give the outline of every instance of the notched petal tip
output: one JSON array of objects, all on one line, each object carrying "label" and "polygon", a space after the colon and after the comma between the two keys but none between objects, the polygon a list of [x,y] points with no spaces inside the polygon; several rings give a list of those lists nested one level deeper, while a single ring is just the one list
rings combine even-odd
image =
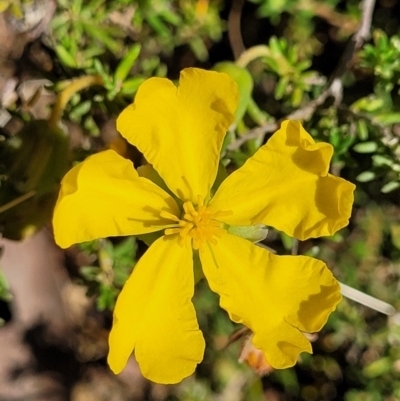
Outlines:
[{"label": "notched petal tip", "polygon": [[318,212],[321,217],[315,226],[309,225],[307,228],[299,227],[295,230],[294,235],[298,239],[303,240],[314,237],[325,236],[330,236],[334,234],[339,230],[347,226],[351,216],[354,199],[354,195],[355,185],[339,177],[329,174],[325,177],[321,177],[316,183],[315,188],[315,205]]},{"label": "notched petal tip", "polygon": [[337,231],[347,225],[351,214],[353,199],[354,185],[328,173],[329,165],[333,150],[332,145],[325,143],[315,143],[314,139],[306,132],[298,121],[284,121],[281,128],[240,168],[226,178],[216,192],[210,203],[213,207],[233,211],[232,215],[223,219],[224,223],[231,225],[245,225],[264,224],[275,228],[291,236],[301,240],[316,237],[333,235]]},{"label": "notched petal tip", "polygon": [[[292,367],[296,364],[301,353],[306,352],[312,355],[312,347],[310,341],[296,328],[284,321],[279,324],[269,334],[261,332],[255,334],[253,342],[256,347],[262,350],[266,358],[273,368],[278,369],[284,369]],[[265,340],[269,338],[269,343]]]},{"label": "notched petal tip", "polygon": [[236,83],[226,74],[192,68],[182,70],[178,86],[166,79],[154,78],[147,80],[141,85],[135,98],[135,103],[124,110],[117,120],[117,128],[124,137],[141,151],[163,179],[170,190],[181,199],[196,202],[198,194],[207,199],[217,174],[220,150],[227,130],[234,120],[234,115],[238,102],[238,91]]},{"label": "notched petal tip", "polygon": [[280,130],[285,135],[285,145],[291,147],[296,147],[297,149],[291,156],[292,160],[296,166],[305,171],[323,176],[328,174],[330,162],[333,154],[333,148],[331,144],[323,142],[316,143],[299,122],[290,120],[286,120],[282,124],[280,129],[275,135],[279,135]]},{"label": "notched petal tip", "polygon": [[282,369],[293,366],[301,352],[312,352],[311,344],[302,332],[314,332],[319,331],[341,298],[339,284],[322,261],[304,256],[277,256],[241,238],[228,233],[221,238],[216,246],[212,245],[200,255],[204,273],[212,290],[220,294],[220,306],[228,311],[230,317],[234,322],[242,323],[254,333],[253,344],[264,352],[267,359],[274,368]]},{"label": "notched petal tip", "polygon": [[331,313],[336,310],[337,305],[342,301],[340,285],[331,272],[323,262],[315,259],[312,264],[309,263],[305,270],[307,277],[304,283],[309,283],[309,287],[303,284],[301,291],[303,291],[303,299],[299,302],[297,310],[290,313],[286,319],[290,324],[302,331],[308,333],[312,333],[320,331],[327,321]]},{"label": "notched petal tip", "polygon": [[312,294],[307,300],[300,303],[297,315],[298,322],[301,324],[299,328],[307,333],[311,333],[320,331],[326,323],[331,313],[335,311],[337,306],[342,300],[339,284],[336,282],[332,285],[321,285],[320,292],[317,294]]}]

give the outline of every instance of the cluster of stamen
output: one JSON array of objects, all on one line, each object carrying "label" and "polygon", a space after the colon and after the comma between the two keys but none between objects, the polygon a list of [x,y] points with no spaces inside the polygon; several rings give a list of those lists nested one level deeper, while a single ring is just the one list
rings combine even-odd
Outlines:
[{"label": "cluster of stamen", "polygon": [[179,234],[179,242],[181,246],[189,247],[191,244],[195,250],[201,250],[207,241],[215,245],[217,242],[217,238],[219,238],[227,231],[222,226],[224,224],[217,220],[224,216],[231,214],[232,212],[214,211],[209,207],[205,206],[201,197],[198,200],[197,210],[191,201],[187,201],[183,205],[184,212],[181,218],[167,212],[161,212],[160,217],[177,222],[169,226],[165,231],[165,235]]}]

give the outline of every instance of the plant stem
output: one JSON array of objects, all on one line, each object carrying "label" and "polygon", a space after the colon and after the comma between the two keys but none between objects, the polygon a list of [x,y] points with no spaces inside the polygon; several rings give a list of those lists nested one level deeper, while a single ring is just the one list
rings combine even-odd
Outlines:
[{"label": "plant stem", "polygon": [[88,75],[90,76],[85,76],[72,80],[68,86],[59,94],[56,102],[53,108],[51,115],[49,119],[49,123],[50,127],[55,127],[58,123],[67,104],[72,96],[79,91],[90,86],[95,85],[103,85],[104,82],[101,76],[97,75]]}]

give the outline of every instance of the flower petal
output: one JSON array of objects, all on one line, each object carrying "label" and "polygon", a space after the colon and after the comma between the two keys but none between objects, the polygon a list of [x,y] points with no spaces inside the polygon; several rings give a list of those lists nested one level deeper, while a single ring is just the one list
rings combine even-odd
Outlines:
[{"label": "flower petal", "polygon": [[329,165],[333,150],[331,145],[326,143],[315,143],[313,139],[297,121],[284,121],[280,129],[244,165],[229,176],[221,185],[210,203],[216,210],[230,210],[234,213],[224,219],[224,223],[236,225],[253,225],[259,223],[271,226],[301,240],[313,237],[331,235],[348,224],[353,201],[353,192],[355,187],[352,183],[328,173]]},{"label": "flower petal", "polygon": [[111,149],[91,156],[68,172],[62,181],[59,197],[54,211],[53,222],[55,238],[58,245],[65,248],[73,244],[103,237],[141,234],[158,231],[171,222],[160,217],[159,214],[162,210],[179,216],[179,209],[173,198],[146,178],[139,177],[131,162],[123,158]]},{"label": "flower petal", "polygon": [[253,344],[265,353],[267,361],[275,368],[286,368],[294,365],[300,353],[305,351],[311,353],[311,345],[299,330],[313,332],[320,330],[341,299],[339,284],[323,262],[306,256],[277,256],[241,238],[226,234],[214,245],[205,248],[200,254],[203,270],[212,290],[219,294],[221,307],[227,310],[232,320],[245,325],[254,332]]},{"label": "flower petal", "polygon": [[183,200],[190,200],[197,204],[199,195],[206,199],[216,176],[222,142],[227,130],[234,120],[234,114],[238,101],[238,92],[236,83],[226,74],[191,68],[182,70],[178,89],[171,81],[161,78],[150,78],[141,85],[134,102],[121,113],[117,121],[117,128],[128,141],[138,147],[164,180],[173,193]]},{"label": "flower petal", "polygon": [[192,254],[192,250],[180,247],[176,240],[167,237],[163,237],[154,242],[135,267],[118,298],[114,312],[114,322],[109,339],[110,349],[108,359],[108,363],[115,374],[120,373],[124,368],[131,353],[135,348],[135,356],[138,362],[142,373],[146,378],[159,383],[176,383],[193,373],[198,363],[202,360],[205,346],[204,339],[198,325],[194,308],[191,300],[194,293],[194,284]]}]

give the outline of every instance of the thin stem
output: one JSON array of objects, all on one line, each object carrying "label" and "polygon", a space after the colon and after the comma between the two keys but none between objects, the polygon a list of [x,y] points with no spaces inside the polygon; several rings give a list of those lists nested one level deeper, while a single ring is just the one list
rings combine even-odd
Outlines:
[{"label": "thin stem", "polygon": [[72,80],[70,84],[59,94],[56,102],[53,108],[52,113],[49,119],[49,123],[50,127],[55,127],[61,118],[63,112],[67,104],[72,96],[79,91],[90,86],[95,85],[103,85],[104,82],[101,76],[97,75],[89,75]]},{"label": "thin stem", "polygon": [[245,67],[252,61],[258,58],[263,57],[270,56],[271,53],[269,48],[265,45],[258,45],[250,48],[244,51],[237,60],[236,63],[239,66],[244,68]]},{"label": "thin stem", "polygon": [[32,197],[36,194],[36,190],[32,190],[28,192],[0,207],[0,213],[2,213],[23,202],[28,199]]}]

